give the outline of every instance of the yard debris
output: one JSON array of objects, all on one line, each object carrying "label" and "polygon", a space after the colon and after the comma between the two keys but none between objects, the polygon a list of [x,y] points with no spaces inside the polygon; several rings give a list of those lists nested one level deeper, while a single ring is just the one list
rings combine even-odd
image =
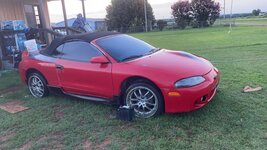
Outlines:
[{"label": "yard debris", "polygon": [[22,106],[22,103],[24,102],[17,100],[16,100],[2,104],[0,104],[0,109],[1,109],[8,112],[13,114],[23,111],[30,109],[29,107]]},{"label": "yard debris", "polygon": [[243,90],[244,93],[254,92],[259,91],[263,90],[262,89],[262,87],[258,86],[257,87],[245,86]]},{"label": "yard debris", "polygon": [[124,121],[132,121],[135,115],[134,113],[134,109],[129,107],[130,106],[122,106],[118,108],[117,113],[117,119]]}]

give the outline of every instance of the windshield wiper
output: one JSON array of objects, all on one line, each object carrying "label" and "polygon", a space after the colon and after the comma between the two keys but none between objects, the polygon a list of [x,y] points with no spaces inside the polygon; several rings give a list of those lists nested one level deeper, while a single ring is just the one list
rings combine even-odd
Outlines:
[{"label": "windshield wiper", "polygon": [[125,61],[134,59],[142,57],[148,55],[152,54],[162,49],[160,48],[155,48],[151,50],[147,53],[143,55],[136,55],[130,56],[121,60],[121,62],[124,62]]},{"label": "windshield wiper", "polygon": [[162,49],[160,48],[153,48],[155,49],[151,49],[146,55],[149,55],[154,53]]},{"label": "windshield wiper", "polygon": [[145,56],[143,55],[132,55],[134,56],[130,56],[121,60],[121,62],[124,62],[125,61],[134,59],[139,58]]}]

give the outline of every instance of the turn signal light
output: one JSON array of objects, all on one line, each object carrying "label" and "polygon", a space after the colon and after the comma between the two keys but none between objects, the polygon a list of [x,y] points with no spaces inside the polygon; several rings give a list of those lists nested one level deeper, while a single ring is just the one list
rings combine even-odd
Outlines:
[{"label": "turn signal light", "polygon": [[178,97],[182,95],[178,92],[169,92],[168,95],[170,96],[174,96]]}]

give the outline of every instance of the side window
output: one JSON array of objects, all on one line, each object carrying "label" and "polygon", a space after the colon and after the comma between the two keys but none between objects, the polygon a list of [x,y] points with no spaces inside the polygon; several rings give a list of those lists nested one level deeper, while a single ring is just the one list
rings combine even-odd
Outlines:
[{"label": "side window", "polygon": [[62,56],[61,58],[75,61],[88,62],[93,57],[102,55],[102,53],[96,48],[92,45],[86,42],[78,41],[74,41],[72,42],[68,42],[64,44],[64,46]]},{"label": "side window", "polygon": [[63,43],[62,45],[58,46],[60,47],[57,47],[55,51],[54,50],[51,56],[53,57],[60,58],[61,57],[63,53],[62,53],[64,45]]}]

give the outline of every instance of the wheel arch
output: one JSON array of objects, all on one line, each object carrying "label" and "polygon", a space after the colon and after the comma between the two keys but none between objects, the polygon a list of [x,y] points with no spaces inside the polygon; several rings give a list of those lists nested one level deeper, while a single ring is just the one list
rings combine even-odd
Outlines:
[{"label": "wheel arch", "polygon": [[25,81],[27,85],[28,83],[28,79],[30,74],[35,73],[37,73],[42,76],[45,80],[48,85],[48,82],[44,75],[43,74],[43,73],[38,70],[34,68],[29,68],[26,72],[26,81]]},{"label": "wheel arch", "polygon": [[[121,83],[119,97],[120,97],[119,100],[120,105],[123,104],[123,100],[124,94],[129,86],[133,83],[136,82],[141,81],[139,82],[144,82],[150,84],[156,88],[160,94],[163,100],[163,105],[165,105],[165,102],[163,94],[159,87],[152,81],[149,79],[145,77],[139,76],[132,76],[127,78]],[[165,106],[162,107],[165,108]],[[165,109],[164,110],[165,112]]]}]

